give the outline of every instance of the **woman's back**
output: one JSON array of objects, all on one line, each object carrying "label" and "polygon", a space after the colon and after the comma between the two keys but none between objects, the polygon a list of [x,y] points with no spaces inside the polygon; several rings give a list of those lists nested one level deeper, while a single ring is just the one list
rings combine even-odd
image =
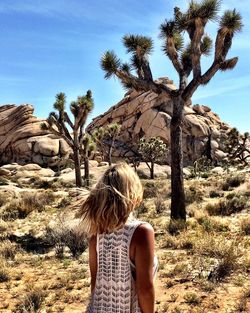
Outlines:
[{"label": "woman's back", "polygon": [[130,256],[130,245],[133,234],[138,226],[145,223],[137,220],[128,220],[123,227],[109,234],[101,234],[97,235],[96,243],[97,259],[97,272],[95,286],[87,311],[89,313],[94,312],[103,313],[141,313],[136,292],[133,270],[135,270],[135,266],[131,263]]}]

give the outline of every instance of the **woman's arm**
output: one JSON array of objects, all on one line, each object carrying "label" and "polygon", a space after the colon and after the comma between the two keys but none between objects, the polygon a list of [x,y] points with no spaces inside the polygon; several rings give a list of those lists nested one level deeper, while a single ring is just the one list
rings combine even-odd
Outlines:
[{"label": "woman's arm", "polygon": [[133,237],[134,242],[135,246],[135,255],[136,277],[136,286],[139,303],[141,309],[143,313],[154,313],[155,293],[153,279],[154,252],[154,231],[152,227],[148,224],[141,224],[136,230]]},{"label": "woman's arm", "polygon": [[94,290],[96,281],[97,267],[97,260],[96,243],[96,236],[92,236],[89,241],[89,265],[91,277],[91,292]]}]

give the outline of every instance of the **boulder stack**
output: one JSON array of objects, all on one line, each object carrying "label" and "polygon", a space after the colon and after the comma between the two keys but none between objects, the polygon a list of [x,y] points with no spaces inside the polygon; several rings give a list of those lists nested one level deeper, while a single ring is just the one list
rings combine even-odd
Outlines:
[{"label": "boulder stack", "polygon": [[32,105],[26,104],[17,106],[15,105],[6,105],[0,106],[0,164],[4,164],[16,162],[20,164],[35,163],[45,167],[53,167],[63,160],[68,158],[70,151],[69,147],[63,139],[56,137],[47,131],[41,129],[41,124],[45,120],[38,119],[33,115],[34,109]]},{"label": "boulder stack", "polygon": [[[164,95],[158,95],[152,92],[141,92],[133,91],[125,95],[125,96],[119,103],[111,107],[108,111],[94,119],[90,124],[87,129],[91,134],[96,128],[103,127],[110,123],[118,123],[122,125],[121,132],[117,140],[117,147],[119,148],[114,150],[114,157],[123,158],[132,154],[131,145],[136,149],[139,138],[144,137],[148,138],[156,136],[160,137],[163,141],[169,144],[170,140],[170,124],[172,112],[172,101]],[[184,161],[185,165],[190,164],[202,155],[208,150],[214,160],[222,160],[226,155],[223,151],[223,142],[226,137],[226,133],[230,128],[228,125],[222,122],[217,114],[213,113],[208,106],[200,105],[192,105],[189,103],[184,110],[183,133],[183,141]],[[172,89],[176,88],[171,81],[163,77],[160,81],[167,84]],[[167,104],[167,110],[162,113],[161,106]],[[165,157],[169,158],[169,154]]]}]

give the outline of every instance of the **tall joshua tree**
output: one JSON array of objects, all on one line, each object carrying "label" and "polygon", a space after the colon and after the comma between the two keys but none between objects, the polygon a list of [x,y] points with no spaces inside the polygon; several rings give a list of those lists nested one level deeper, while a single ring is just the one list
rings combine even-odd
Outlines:
[{"label": "tall joshua tree", "polygon": [[[179,76],[179,81],[178,88],[174,90],[170,88],[165,84],[153,80],[152,74],[148,58],[152,51],[153,43],[151,38],[139,35],[127,35],[123,37],[123,43],[127,50],[132,56],[129,63],[122,63],[112,50],[105,52],[101,60],[101,65],[107,79],[112,76],[116,76],[126,88],[133,88],[139,91],[151,91],[157,94],[162,94],[172,99],[173,109],[170,129],[171,143],[171,186],[172,190],[171,197],[171,218],[186,220],[185,198],[183,182],[183,162],[182,139],[182,126],[184,105],[189,102],[197,88],[201,85],[206,85],[218,71],[225,71],[234,68],[238,61],[237,57],[227,59],[227,54],[231,47],[234,35],[242,29],[242,22],[241,15],[235,10],[226,10],[219,19],[218,14],[220,7],[220,0],[202,0],[201,2],[191,1],[186,12],[182,12],[179,8],[175,7],[173,18],[169,20],[165,20],[160,26],[160,36],[163,40],[163,51],[172,63]],[[205,32],[205,27],[209,21],[218,21],[219,25],[215,42],[213,62],[210,67],[202,73],[201,66],[201,57],[209,55],[212,48],[212,40]],[[184,44],[184,34],[187,33],[189,39],[187,44]],[[161,109],[164,113],[167,109],[163,105]]]},{"label": "tall joshua tree", "polygon": [[[88,115],[93,108],[93,100],[91,91],[89,89],[85,96],[79,96],[76,101],[71,102],[70,106],[70,110],[74,117],[74,121],[71,120],[68,114],[65,110],[66,101],[66,97],[64,93],[58,93],[56,96],[56,100],[54,104],[54,109],[58,112],[51,112],[47,118],[47,122],[42,124],[42,129],[48,129],[54,134],[65,139],[65,140],[72,149],[73,153],[73,157],[75,166],[75,171],[76,185],[81,188],[82,184],[82,181],[80,165],[81,152],[84,152],[85,170],[85,178],[87,183],[89,179],[88,162],[88,153],[90,140],[88,135],[84,133],[84,128],[86,121]],[[71,129],[72,133],[68,130]]]}]

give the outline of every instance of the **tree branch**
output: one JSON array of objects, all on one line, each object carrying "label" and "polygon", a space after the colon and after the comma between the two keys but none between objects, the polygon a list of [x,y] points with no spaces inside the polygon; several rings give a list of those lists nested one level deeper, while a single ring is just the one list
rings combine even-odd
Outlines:
[{"label": "tree branch", "polygon": [[183,69],[183,67],[179,60],[179,58],[177,50],[176,50],[174,41],[173,37],[169,36],[168,36],[166,40],[167,48],[167,54],[171,61],[174,67],[179,74],[180,74]]},{"label": "tree branch", "polygon": [[67,113],[68,112],[64,112],[64,117],[66,122],[67,122],[73,131],[74,127],[74,126]]},{"label": "tree branch", "polygon": [[60,138],[61,137],[67,142],[72,149],[73,149],[74,146],[72,141],[71,140],[67,138],[65,134],[58,131],[52,126],[49,125],[49,129],[52,133]]},{"label": "tree branch", "polygon": [[200,45],[202,37],[204,33],[204,27],[201,18],[196,18],[195,21],[195,29],[191,42],[191,52],[192,50],[191,56],[193,72],[193,78],[196,79],[200,77],[201,73],[201,67],[200,60],[201,56]]},{"label": "tree branch", "polygon": [[132,85],[134,89],[139,90],[145,91],[149,91],[149,90],[156,93],[157,94],[165,93],[172,97],[177,95],[177,90],[173,90],[167,86],[161,83],[156,83],[153,81],[147,81],[136,77],[123,71],[118,69],[115,74],[120,79],[124,82]]},{"label": "tree branch", "polygon": [[219,69],[220,67],[220,63],[216,61],[213,62],[213,63],[207,71],[201,76],[200,80],[200,84],[204,85],[208,83],[215,74]]}]

